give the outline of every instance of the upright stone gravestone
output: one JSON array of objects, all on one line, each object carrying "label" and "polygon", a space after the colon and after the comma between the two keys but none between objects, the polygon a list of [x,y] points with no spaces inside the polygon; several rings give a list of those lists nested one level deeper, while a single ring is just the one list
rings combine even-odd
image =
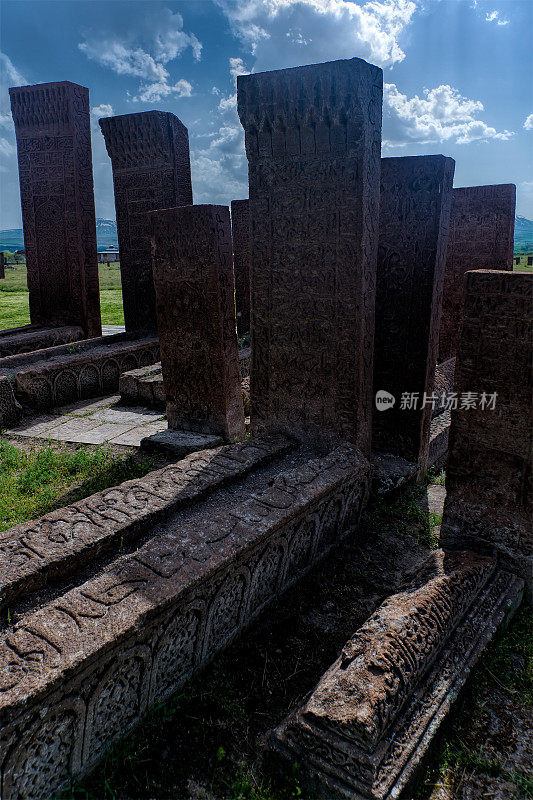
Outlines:
[{"label": "upright stone gravestone", "polygon": [[101,330],[90,129],[89,93],[87,88],[65,81],[9,89],[16,133],[31,323],[40,326],[79,325],[87,337],[100,336]]},{"label": "upright stone gravestone", "polygon": [[192,204],[188,130],[175,115],[166,112],[150,111],[100,119],[100,125],[112,163],[125,323],[127,332],[157,332],[157,322],[151,260],[149,211]]},{"label": "upright stone gravestone", "polygon": [[251,309],[252,319],[251,422],[254,432],[274,428],[319,440],[341,438],[353,442],[368,456],[370,439],[373,327],[379,186],[382,85],[382,70],[357,59],[238,77],[238,112],[244,129],[249,169],[251,233]]},{"label": "upright stone gravestone", "polygon": [[3,252],[0,252],[0,279],[4,279],[5,277],[5,257]]},{"label": "upright stone gravestone", "polygon": [[533,593],[533,536],[531,496],[533,429],[532,400],[532,332],[533,280],[529,274],[487,271],[467,272],[463,325],[455,372],[455,388],[460,396],[469,392],[467,407],[452,410],[449,451],[446,478],[446,495],[440,541],[443,548],[470,549],[497,555],[504,567],[524,578],[529,584],[530,598]]},{"label": "upright stone gravestone", "polygon": [[250,229],[249,200],[236,200],[231,202],[231,213],[235,286],[235,299],[237,326],[237,334],[241,337],[250,332]]},{"label": "upright stone gravestone", "polygon": [[460,336],[465,274],[468,270],[489,269],[513,271],[514,226],[516,194],[516,187],[512,184],[458,188],[453,190],[443,295],[442,311],[439,335],[439,362],[456,356]]},{"label": "upright stone gravestone", "polygon": [[438,337],[454,167],[453,159],[438,155],[381,159],[380,225],[377,278],[374,365],[374,393],[385,392],[394,397],[394,405],[376,408],[373,418],[373,446],[376,450],[395,454],[417,464],[423,473],[427,465],[432,408],[428,401],[433,389],[438,347]]},{"label": "upright stone gravestone", "polygon": [[223,436],[226,440],[241,439],[244,433],[243,406],[234,310],[234,289],[229,208],[221,206],[199,205],[158,211],[151,214],[152,227],[153,271],[156,293],[160,348],[169,428]]}]

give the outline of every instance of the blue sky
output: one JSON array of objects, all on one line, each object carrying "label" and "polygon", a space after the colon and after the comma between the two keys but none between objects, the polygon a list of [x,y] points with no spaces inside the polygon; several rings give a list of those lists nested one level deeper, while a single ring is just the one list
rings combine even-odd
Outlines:
[{"label": "blue sky", "polygon": [[2,0],[0,115],[0,228],[18,227],[21,223],[15,141],[7,91],[8,86],[67,80],[89,87],[93,126],[93,158],[97,217],[115,218],[110,164],[97,123],[98,117],[154,109],[173,111],[189,129],[194,203],[224,203],[247,196],[247,171],[242,130],[236,114],[235,79],[237,74],[357,56],[384,68],[383,156],[440,153],[456,158],[455,186],[514,182],[517,186],[517,213],[533,219],[533,94],[531,32],[533,28],[533,0],[298,0],[197,0],[186,2],[155,0]]}]

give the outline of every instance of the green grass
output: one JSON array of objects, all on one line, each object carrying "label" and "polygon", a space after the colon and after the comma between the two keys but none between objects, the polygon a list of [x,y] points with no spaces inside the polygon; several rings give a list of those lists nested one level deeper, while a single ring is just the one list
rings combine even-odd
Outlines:
[{"label": "green grass", "polygon": [[[6,277],[0,281],[0,330],[26,325],[30,323],[29,306],[29,297],[27,287],[27,276],[25,264],[19,264],[13,269],[5,269]],[[124,325],[120,271],[119,264],[115,263],[99,265],[100,299],[102,324]]]},{"label": "green grass", "polygon": [[108,445],[94,448],[82,447],[74,450],[63,445],[47,443],[26,451],[0,438],[0,532],[17,524],[40,516],[54,509],[126,480],[148,474],[152,464],[147,461],[137,461],[127,456],[114,454]]}]

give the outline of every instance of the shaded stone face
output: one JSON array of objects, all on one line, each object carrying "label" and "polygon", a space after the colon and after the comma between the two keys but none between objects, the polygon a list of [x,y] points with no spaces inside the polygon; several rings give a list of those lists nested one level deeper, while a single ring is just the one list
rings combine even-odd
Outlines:
[{"label": "shaded stone face", "polygon": [[[425,468],[427,463],[432,409],[431,405],[421,408],[424,391],[429,395],[433,391],[449,220],[454,169],[454,161],[441,155],[382,159],[381,168],[380,221],[377,278],[374,365],[374,393],[384,391],[394,396],[395,405],[385,410],[375,410],[373,416],[373,448],[396,454]],[[403,393],[418,393],[417,409],[401,410],[401,398]]]},{"label": "shaded stone face", "polygon": [[513,263],[514,230],[516,186],[510,184],[502,185],[467,187],[453,190],[440,328],[439,335],[439,361],[456,356],[460,338],[465,275],[468,270],[489,269],[512,271]]},{"label": "shaded stone face", "polygon": [[169,428],[221,435],[230,439],[243,437],[244,421],[234,308],[234,290],[229,209],[223,206],[188,206],[156,212],[151,215],[152,223],[153,270],[157,299],[157,308],[161,358]]},{"label": "shaded stone face", "polygon": [[[452,411],[446,483],[447,494],[441,531],[441,544],[446,547],[467,547],[484,552],[497,552],[503,564],[530,583],[533,572],[533,532],[531,522],[532,414],[532,334],[533,280],[528,274],[487,271],[467,272],[463,327],[456,364],[454,389],[459,393],[471,392],[476,394],[476,407]],[[493,408],[480,400],[482,393],[497,394]]]},{"label": "shaded stone face", "polygon": [[149,211],[192,204],[188,130],[175,115],[157,110],[100,119],[100,125],[112,163],[125,323],[127,332],[140,331],[157,332],[157,322],[151,260]]},{"label": "shaded stone face", "polygon": [[80,325],[88,337],[100,335],[101,330],[90,129],[89,89],[69,82],[57,82],[9,89],[16,134],[31,322],[39,326]]},{"label": "shaded stone face", "polygon": [[357,59],[238,77],[238,111],[244,130],[249,167],[251,236],[251,310],[252,322],[251,421],[253,431],[278,427],[300,436],[349,439],[369,454],[370,440],[373,326],[379,182],[382,91],[382,70]]},{"label": "shaded stone face", "polygon": [[232,239],[233,243],[235,290],[235,298],[238,337],[250,332],[250,227],[249,200],[236,200],[231,202]]}]

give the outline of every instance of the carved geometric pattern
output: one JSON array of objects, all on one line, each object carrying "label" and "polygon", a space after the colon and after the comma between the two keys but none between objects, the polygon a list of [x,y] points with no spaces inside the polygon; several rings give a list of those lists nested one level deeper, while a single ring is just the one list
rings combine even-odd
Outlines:
[{"label": "carved geometric pattern", "polygon": [[90,128],[89,93],[87,88],[65,81],[9,89],[16,133],[31,323],[44,326],[79,325],[88,337],[101,335],[100,310]]},{"label": "carved geometric pattern", "polygon": [[[422,408],[423,393],[432,393],[438,348],[438,337],[454,167],[455,161],[441,156],[419,156],[381,159],[380,220],[375,323],[374,374],[374,392],[385,391],[394,396],[396,405],[384,411],[374,411],[372,422],[372,447],[383,452],[393,453],[419,465],[423,471],[427,465],[432,405]],[[418,393],[417,408],[401,409],[402,393]]]},{"label": "carved geometric pattern", "polygon": [[105,139],[107,150],[112,162],[125,324],[127,332],[140,331],[157,332],[155,293],[152,276],[149,211],[193,204],[191,183],[188,130],[175,115],[166,112],[150,111],[100,119],[99,123]]},{"label": "carved geometric pattern", "polygon": [[470,187],[453,189],[441,319],[439,335],[439,361],[455,357],[459,343],[464,295],[465,273],[470,270],[485,269],[513,271],[513,259],[516,186],[509,184]]},{"label": "carved geometric pattern", "polygon": [[369,456],[370,432],[373,319],[377,240],[382,92],[382,70],[356,59],[238,77],[238,111],[244,130],[249,169],[250,194],[252,359],[251,384],[251,420],[253,431],[272,426],[299,435],[335,440],[340,438],[356,443],[364,454]]}]

